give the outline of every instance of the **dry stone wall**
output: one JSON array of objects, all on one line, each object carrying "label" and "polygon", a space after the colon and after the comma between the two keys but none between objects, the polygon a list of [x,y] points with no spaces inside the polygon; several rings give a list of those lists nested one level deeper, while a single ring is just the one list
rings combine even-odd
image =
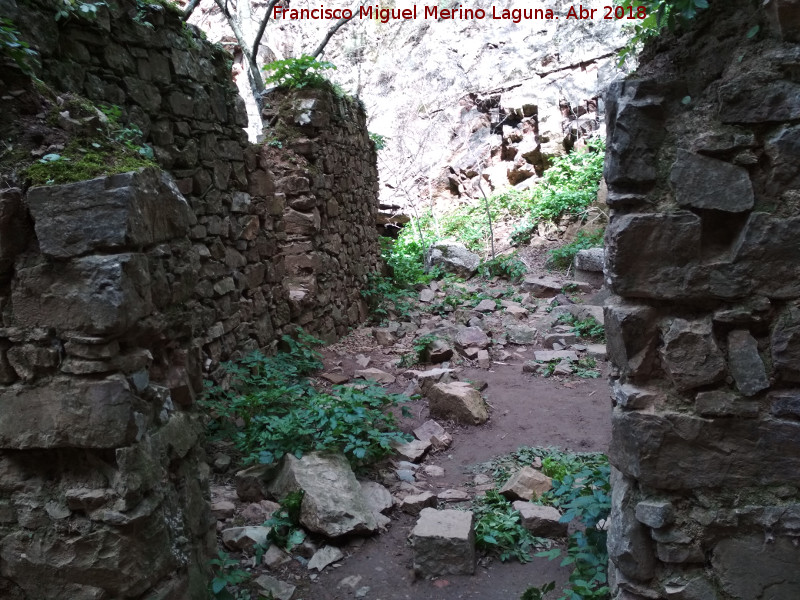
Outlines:
[{"label": "dry stone wall", "polygon": [[[634,76],[611,87],[607,100],[608,149],[606,171],[612,215],[607,234],[606,278],[614,295],[605,310],[609,354],[613,361],[612,515],[609,541],[614,599],[739,600],[787,600],[800,597],[800,247],[800,31],[795,0],[773,0],[760,9],[743,0],[714,3],[690,31],[653,49]],[[759,33],[747,35],[758,24]]]},{"label": "dry stone wall", "polygon": [[[376,234],[377,178],[374,153],[361,104],[326,91],[270,98],[285,139],[259,147],[246,143],[244,109],[231,81],[227,55],[186,30],[176,15],[160,6],[117,1],[102,9],[94,24],[74,18],[57,26],[52,4],[3,2],[4,9],[41,54],[41,78],[55,90],[75,91],[95,103],[115,104],[143,131],[161,167],[63,185],[30,188],[16,187],[0,190],[0,597],[12,600],[161,599],[207,597],[207,561],[215,540],[207,502],[208,475],[195,403],[204,377],[221,378],[221,362],[259,348],[269,352],[281,335],[299,325],[326,340],[340,336],[364,316],[360,291],[379,258]],[[0,80],[18,84],[19,75],[0,70]]]}]

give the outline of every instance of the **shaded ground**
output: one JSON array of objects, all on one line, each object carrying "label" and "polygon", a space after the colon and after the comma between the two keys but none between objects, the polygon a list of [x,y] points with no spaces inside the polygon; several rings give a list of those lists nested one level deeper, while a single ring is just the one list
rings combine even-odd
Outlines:
[{"label": "shaded ground", "polygon": [[[599,362],[601,378],[585,380],[574,375],[550,377],[535,376],[522,371],[522,364],[533,357],[533,352],[542,348],[540,335],[536,344],[527,346],[506,345],[507,357],[499,361],[495,352],[489,368],[479,368],[476,361],[456,360],[456,379],[486,383],[484,395],[490,409],[490,420],[480,427],[462,426],[438,420],[453,437],[453,444],[446,450],[429,454],[423,464],[443,467],[444,477],[430,478],[418,471],[416,487],[434,492],[455,488],[477,495],[473,480],[482,463],[525,446],[553,447],[576,452],[607,451],[610,438],[610,403],[605,363]],[[412,571],[412,553],[407,538],[417,518],[394,509],[388,531],[371,538],[350,540],[341,546],[346,558],[317,574],[310,574],[300,558],[267,573],[298,587],[293,599],[328,600],[362,597],[372,600],[396,600],[409,599],[452,600],[464,598],[488,599],[499,598],[515,600],[531,585],[566,581],[569,570],[558,566],[560,562],[537,558],[526,564],[515,562],[502,563],[492,558],[481,556],[474,576],[450,576],[432,581],[415,580]],[[396,361],[410,342],[382,348],[376,342],[369,327],[362,327],[337,344],[325,349],[325,370],[349,377],[360,367],[355,360],[358,355],[370,357],[370,365],[394,374],[398,381],[386,387],[393,392],[408,391],[414,380]],[[411,418],[400,418],[402,429],[409,432],[429,418],[427,400],[419,399],[408,402]],[[547,301],[536,300],[527,323],[542,331],[552,319],[545,310]],[[571,295],[577,302],[590,301],[591,294]],[[391,480],[381,481],[392,490]],[[264,571],[259,565],[256,575]]]}]

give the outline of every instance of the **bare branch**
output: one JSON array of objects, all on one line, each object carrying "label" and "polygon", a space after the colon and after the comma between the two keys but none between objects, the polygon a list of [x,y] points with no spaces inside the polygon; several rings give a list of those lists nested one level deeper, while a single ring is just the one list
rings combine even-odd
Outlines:
[{"label": "bare branch", "polygon": [[193,12],[198,6],[201,0],[192,0],[187,6],[184,11],[181,17],[182,21],[187,21]]},{"label": "bare branch", "polygon": [[[313,58],[317,58],[323,51],[327,44],[335,33],[344,25],[352,19],[352,15],[350,19],[342,18],[333,25],[328,31],[326,35],[321,42],[315,51],[312,55]],[[355,11],[351,14],[355,15]]]},{"label": "bare branch", "polygon": [[216,4],[221,8],[226,15],[228,23],[232,30],[246,62],[248,66],[251,85],[257,102],[260,95],[264,90],[264,83],[255,61],[250,51],[243,32],[235,16],[233,16],[226,12],[227,0],[215,0]]},{"label": "bare branch", "polygon": [[254,41],[251,53],[255,61],[258,54],[258,49],[267,25],[272,15],[273,9],[281,0],[271,0],[267,7],[266,12],[260,25]]}]

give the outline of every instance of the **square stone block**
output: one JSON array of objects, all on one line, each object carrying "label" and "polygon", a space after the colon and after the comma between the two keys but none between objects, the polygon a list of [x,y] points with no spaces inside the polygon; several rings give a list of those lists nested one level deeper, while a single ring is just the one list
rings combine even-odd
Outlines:
[{"label": "square stone block", "polygon": [[475,567],[475,548],[474,519],[472,511],[446,510],[438,510],[431,508],[425,508],[420,512],[420,516],[410,536],[414,550],[414,572],[418,578],[433,578],[444,575],[473,574]]}]

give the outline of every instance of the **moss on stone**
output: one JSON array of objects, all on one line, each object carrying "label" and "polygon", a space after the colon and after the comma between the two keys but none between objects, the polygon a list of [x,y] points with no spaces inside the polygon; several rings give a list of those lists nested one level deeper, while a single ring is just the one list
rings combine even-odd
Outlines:
[{"label": "moss on stone", "polygon": [[157,166],[154,162],[140,156],[136,153],[123,147],[113,147],[106,146],[100,149],[87,150],[79,147],[72,142],[56,160],[34,163],[27,167],[25,174],[32,185],[62,184],[91,179],[99,176],[127,172],[150,166]]}]

